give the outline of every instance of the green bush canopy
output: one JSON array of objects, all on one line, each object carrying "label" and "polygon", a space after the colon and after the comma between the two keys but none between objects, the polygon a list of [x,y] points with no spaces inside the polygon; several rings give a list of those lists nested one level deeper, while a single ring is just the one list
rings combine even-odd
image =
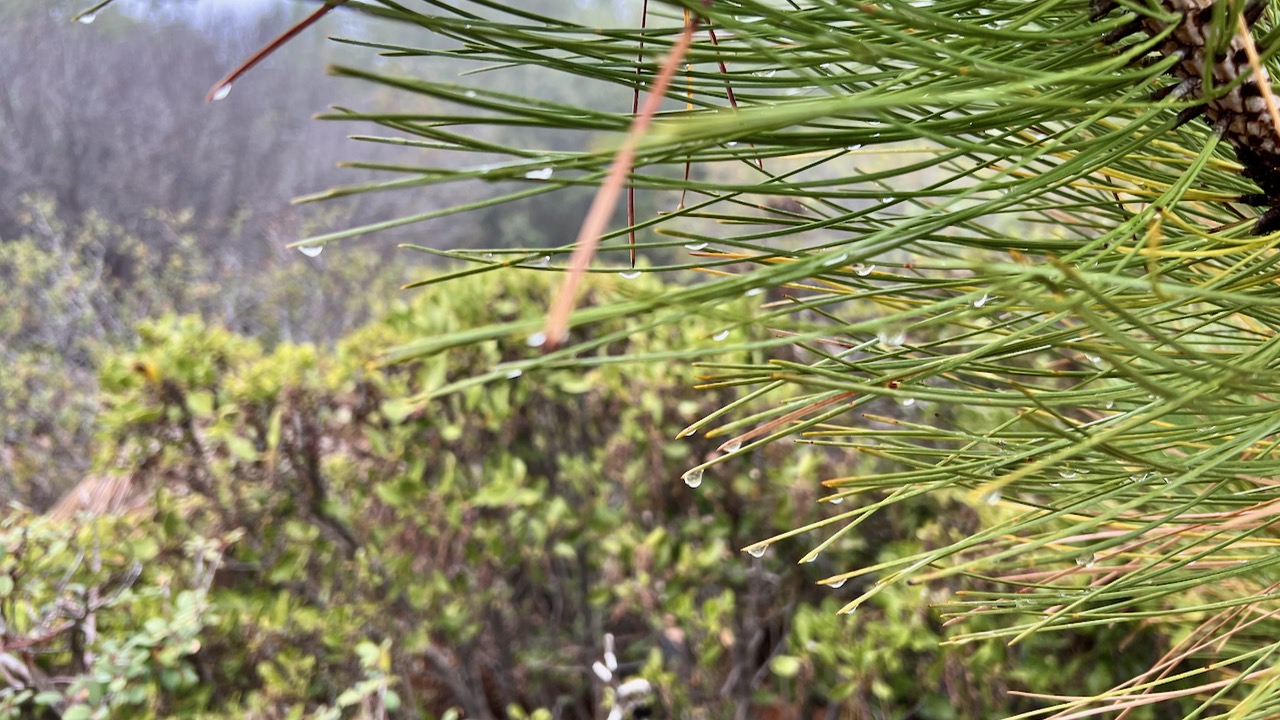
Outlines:
[{"label": "green bush canopy", "polygon": [[[739,549],[812,518],[818,487],[807,479],[848,466],[841,453],[797,452],[777,444],[735,457],[691,488],[679,479],[683,469],[719,451],[700,434],[673,441],[677,431],[727,399],[723,391],[694,391],[676,367],[662,364],[553,371],[466,390],[419,411],[403,398],[470,373],[473,367],[530,357],[524,342],[478,344],[465,352],[380,369],[369,364],[386,346],[475,324],[491,311],[514,318],[537,316],[552,284],[531,272],[504,287],[478,277],[428,291],[327,351],[285,343],[272,350],[188,316],[144,325],[140,349],[103,358],[100,475],[91,476],[46,517],[11,511],[0,528],[0,604],[5,620],[0,668],[14,684],[0,691],[0,712],[11,717],[340,717],[382,709],[401,717],[444,717],[452,708],[470,717],[595,717],[607,688],[589,669],[613,634],[621,673],[648,677],[656,688],[655,705],[668,717],[798,716],[983,717],[1037,707],[1007,690],[1100,691],[1151,663],[1167,639],[1125,626],[1040,635],[1020,645],[978,644],[938,647],[949,636],[927,605],[953,595],[952,580],[892,588],[850,617],[835,612],[870,586],[867,578],[818,584],[852,563],[872,565],[937,547],[973,532],[980,518],[962,499],[937,494],[894,506],[808,563],[793,562],[807,547],[790,539],[758,558]],[[715,319],[693,318],[679,327],[638,334],[620,350],[652,352],[709,342]],[[607,279],[589,284],[591,298],[669,291],[651,282]]]}]

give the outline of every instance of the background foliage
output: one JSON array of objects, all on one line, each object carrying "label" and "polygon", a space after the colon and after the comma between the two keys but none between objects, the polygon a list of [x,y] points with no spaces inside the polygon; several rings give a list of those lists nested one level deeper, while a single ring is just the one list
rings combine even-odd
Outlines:
[{"label": "background foliage", "polygon": [[[17,498],[39,509],[51,505],[91,469],[89,446],[97,412],[97,353],[135,342],[137,323],[169,313],[193,313],[271,346],[280,341],[331,343],[373,317],[430,257],[406,258],[383,242],[350,247],[338,260],[306,257],[284,246],[298,237],[394,214],[483,198],[491,191],[477,185],[438,190],[429,197],[351,198],[322,207],[293,207],[292,197],[361,173],[335,168],[346,142],[342,128],[310,120],[338,91],[373,107],[395,110],[397,97],[325,77],[313,62],[351,57],[350,51],[324,39],[324,29],[356,31],[391,42],[405,33],[394,25],[348,15],[303,36],[256,70],[246,87],[214,105],[203,104],[203,89],[252,50],[309,9],[284,3],[263,3],[238,13],[219,3],[135,2],[102,10],[88,26],[70,20],[84,5],[74,0],[7,0],[0,9],[0,73],[11,79],[0,96],[0,363],[0,497]],[[575,223],[571,209],[590,197],[584,188],[576,201],[533,199],[501,210],[433,222],[388,238],[455,246],[506,245],[552,238]],[[507,88],[543,82],[535,75],[477,78]],[[552,89],[567,96],[573,85]]]},{"label": "background foliage", "polygon": [[[136,362],[101,357],[109,408],[94,466],[111,508],[163,487],[147,509],[187,539],[155,596],[123,597],[153,565],[149,547],[119,556],[114,580],[33,582],[21,605],[23,648],[64,641],[67,651],[5,660],[26,712],[117,702],[162,714],[173,700],[130,679],[189,684],[188,665],[212,694],[191,701],[255,712],[462,706],[471,716],[517,704],[562,713],[600,703],[561,684],[556,650],[493,660],[507,617],[557,617],[530,591],[590,544],[551,512],[560,493],[590,505],[626,413],[648,408],[666,426],[622,457],[654,456],[682,466],[644,477],[684,478],[714,500],[712,480],[796,437],[811,446],[804,477],[827,480],[822,511],[799,512],[798,483],[786,502],[746,495],[749,553],[803,562],[860,619],[877,610],[914,628],[922,599],[941,605],[966,667],[996,678],[1027,670],[1037,692],[1073,682],[1034,713],[1064,717],[1152,705],[1146,712],[1264,718],[1275,714],[1274,642],[1274,237],[1252,235],[1254,212],[1230,142],[1177,116],[1197,100],[1178,93],[1159,25],[1177,19],[1174,3],[1123,3],[1099,19],[1084,0],[838,3],[721,0],[658,6],[646,29],[563,5],[349,3],[349,9],[399,26],[381,35],[356,22],[341,28],[343,56],[311,51],[359,88],[325,116],[352,126],[368,148],[353,184],[306,198],[359,202],[308,228],[303,215],[281,215],[171,170],[178,148],[211,165],[253,156],[284,125],[256,124],[228,109],[224,151],[209,150],[193,119],[146,111],[131,124],[168,143],[151,156],[158,184],[201,202],[132,213],[83,177],[115,178],[116,159],[42,111],[80,112],[45,95],[58,82],[19,82],[0,110],[15,138],[58,127],[58,155],[8,142],[0,158],[27,187],[3,187],[6,272],[25,293],[5,300],[6,358],[23,364],[4,401],[20,411],[0,450],[7,484],[45,503],[88,467],[87,422],[68,408],[96,406],[87,368],[98,337],[130,338],[132,320],[161,308],[203,312],[212,322],[151,325]],[[639,191],[642,270],[702,269],[709,282],[659,290],[632,280],[584,303],[568,347],[533,355],[543,320],[519,301],[437,325],[425,308],[358,341],[337,369],[316,349],[275,340],[335,330],[323,312],[296,318],[291,273],[255,288],[217,316],[206,278],[271,270],[272,242],[314,231],[302,246],[359,267],[347,240],[376,231],[399,234],[423,255],[450,260],[452,273],[424,275],[422,285],[500,270],[562,269],[568,235],[556,225],[598,185],[631,118],[629,91],[644,91],[680,33],[686,9],[699,20],[694,45],[627,182]],[[914,640],[941,637],[932,622],[876,641],[899,650],[881,664],[832,617],[809,621],[800,591],[776,634],[754,609],[726,641],[713,620],[645,615],[646,633],[724,662],[683,687],[661,682],[669,707],[749,714],[755,701],[890,712],[945,712],[894,704],[905,677],[944,679],[936,699],[983,714],[1030,710],[998,687],[966,698]],[[685,413],[662,382],[658,401],[607,402],[563,438],[584,460],[546,468],[550,438],[495,468],[469,444],[476,437],[521,438],[474,422],[535,377],[580,400],[621,364],[633,367],[619,393],[662,363],[698,358],[704,391]],[[437,497],[432,532],[394,509],[423,498],[405,488],[360,493],[402,473],[401,456],[422,439],[471,451],[468,464],[412,471],[469,490],[455,535],[435,535],[453,505]],[[470,591],[493,617],[419,603],[397,547],[482,566],[489,554],[511,552],[473,587],[434,564],[453,598]],[[135,602],[139,611],[185,619],[126,646],[171,648],[156,668],[90,649],[102,610]],[[263,669],[279,638],[238,614],[200,619],[202,602],[264,604],[218,591],[266,590],[284,608],[271,621],[307,652]],[[659,565],[634,556],[649,534],[598,572],[609,588]],[[1206,19],[1210,42],[1235,42],[1240,3],[1218,3]],[[127,282],[155,267],[185,280],[133,302]],[[237,166],[228,171],[269,197],[294,183]],[[603,621],[567,645],[583,678]],[[1100,632],[1108,652],[1144,648],[1103,664],[1074,641]],[[94,574],[103,563],[92,541],[50,541],[52,558],[81,547]],[[1064,657],[1094,664],[1040,677],[1038,663],[1065,646]],[[470,530],[497,514],[522,551]],[[214,261],[188,276],[183,227]],[[1273,7],[1252,32],[1273,71]],[[271,98],[250,76],[219,107]],[[269,346],[212,329],[248,317]],[[249,638],[232,650],[190,643],[215,623],[221,638]],[[859,545],[885,516],[903,544]],[[609,232],[600,272],[622,256],[626,227]],[[43,478],[42,461],[79,450],[63,478]],[[670,514],[639,502],[630,508],[653,533]],[[40,242],[86,248],[85,258],[42,257]],[[566,423],[562,395],[529,428]],[[92,70],[91,54],[68,53],[63,75]],[[1044,647],[1002,674],[1000,657]],[[188,594],[180,607],[164,593],[177,576]],[[41,694],[42,671],[73,695]],[[1104,34],[1127,27],[1152,29],[1102,44]],[[366,366],[373,358],[415,363],[388,371]],[[407,196],[427,200],[379,207],[358,203]],[[246,313],[266,297],[287,312]],[[210,45],[176,31],[183,52]],[[391,613],[368,598],[399,597]],[[1206,84],[1202,99],[1232,91]],[[76,493],[53,516],[68,518]]]},{"label": "background foliage", "polygon": [[[12,684],[0,692],[0,707],[8,716],[145,717],[180,715],[238,717],[443,716],[453,706],[469,717],[596,717],[604,688],[588,669],[601,655],[603,633],[615,634],[623,672],[644,674],[659,688],[658,705],[668,717],[981,717],[1035,706],[1007,693],[1010,688],[1100,689],[1149,661],[1164,639],[1122,628],[1043,636],[1021,645],[937,647],[948,635],[926,605],[955,591],[949,581],[891,589],[851,619],[834,612],[868,586],[862,578],[834,588],[815,584],[852,560],[871,565],[963,537],[979,526],[979,513],[952,497],[936,496],[897,506],[809,563],[793,564],[803,545],[793,540],[758,559],[738,549],[811,518],[816,487],[808,478],[833,471],[841,456],[774,446],[739,455],[690,489],[678,477],[688,464],[717,454],[716,443],[699,436],[672,442],[679,427],[728,399],[724,392],[692,392],[684,375],[667,365],[550,371],[460,393],[419,412],[402,398],[466,374],[473,366],[529,356],[523,343],[486,344],[454,356],[380,369],[368,365],[381,349],[422,333],[446,332],[493,316],[534,316],[551,283],[530,272],[516,284],[470,279],[419,296],[343,340],[333,351],[285,342],[269,352],[260,343],[190,318],[170,317],[145,325],[139,350],[105,357],[98,467],[113,482],[86,482],[48,517],[10,512],[0,535],[0,670]],[[635,334],[625,347],[647,353],[705,343],[713,322],[692,319],[681,328]],[[666,290],[648,282],[604,281],[589,290],[599,301]],[[121,515],[75,516],[83,504]]]}]

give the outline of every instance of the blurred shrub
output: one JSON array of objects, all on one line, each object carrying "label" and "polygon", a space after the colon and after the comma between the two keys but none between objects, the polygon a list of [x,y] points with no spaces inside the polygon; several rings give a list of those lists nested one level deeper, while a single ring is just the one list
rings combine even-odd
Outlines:
[{"label": "blurred shrub", "polygon": [[[1030,686],[1049,692],[1097,691],[1148,664],[1162,639],[1093,628],[1086,634],[1038,634],[1022,645],[937,647],[947,634],[926,604],[951,592],[944,584],[887,590],[852,617],[834,612],[861,588],[816,586],[822,578],[973,529],[975,510],[936,496],[877,515],[813,562],[797,565],[812,537],[781,541],[759,560],[737,549],[843,507],[816,504],[818,477],[856,472],[846,457],[772,446],[720,467],[693,490],[679,476],[719,444],[700,436],[674,440],[680,428],[728,400],[723,392],[694,392],[686,369],[669,363],[598,367],[590,372],[546,371],[414,406],[403,398],[530,352],[518,338],[384,369],[370,364],[382,347],[446,330],[539,313],[552,288],[539,272],[456,281],[419,294],[330,350],[288,342],[272,348],[190,317],[170,317],[144,326],[138,352],[104,359],[97,468],[130,487],[127,519],[45,521],[19,512],[8,518],[0,538],[0,674],[0,712],[12,717],[153,717],[172,714],[211,717],[597,717],[607,688],[592,672],[605,632],[616,636],[621,674],[642,674],[655,685],[658,714],[668,717],[856,717],[979,718],[1036,708],[1007,690]],[[693,318],[679,327],[631,336],[629,350],[655,352],[709,340],[721,323]],[[609,279],[592,283],[588,295],[662,292],[657,284]],[[55,514],[96,496],[87,485]]]},{"label": "blurred shrub", "polygon": [[167,313],[194,313],[270,344],[292,340],[329,340],[369,319],[406,278],[404,265],[388,264],[375,251],[344,246],[341,262],[330,263],[325,256],[311,260],[296,252],[273,252],[271,260],[247,268],[234,251],[200,250],[188,214],[149,212],[147,221],[171,241],[165,249],[148,246],[118,226],[92,213],[76,219],[65,217],[48,197],[27,197],[23,205],[23,234],[0,238],[0,361],[6,370],[0,374],[0,496],[17,499],[35,508],[45,508],[89,470],[88,452],[97,411],[97,355],[135,342],[138,322]]}]

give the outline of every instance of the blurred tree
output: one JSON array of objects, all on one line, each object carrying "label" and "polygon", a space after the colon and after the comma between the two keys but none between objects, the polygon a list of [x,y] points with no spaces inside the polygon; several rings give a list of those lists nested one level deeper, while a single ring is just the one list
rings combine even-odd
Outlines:
[{"label": "blurred tree", "polygon": [[[213,37],[181,21],[133,20],[119,13],[104,14],[96,32],[75,32],[66,15],[33,5],[0,28],[0,70],[9,78],[0,108],[0,237],[15,235],[15,216],[23,194],[50,193],[62,208],[79,216],[92,210],[158,248],[169,242],[143,211],[156,208],[191,212],[193,222],[231,251],[257,259],[273,250],[262,243],[262,228],[286,219],[288,199],[330,173],[341,134],[306,121],[309,114],[323,107],[327,85],[312,81],[307,68],[285,58],[262,69],[259,80],[264,91],[205,108],[198,90],[216,77],[219,67],[265,38],[270,22],[287,22],[287,15],[269,16],[257,25],[240,26],[241,36]],[[250,227],[238,227],[251,215],[257,221]],[[233,48],[218,47],[233,39]]]},{"label": "blurred tree", "polygon": [[[0,362],[8,369],[0,381],[0,495],[45,507],[87,472],[96,408],[96,358],[101,351],[134,342],[137,322],[167,312],[191,313],[265,341],[332,341],[375,314],[405,278],[403,263],[387,245],[371,243],[336,260],[307,258],[284,247],[301,236],[397,213],[426,211],[483,198],[489,188],[459,185],[429,196],[357,196],[329,207],[294,207],[290,198],[346,177],[334,168],[344,141],[343,128],[309,121],[341,84],[353,99],[384,110],[396,109],[397,95],[325,77],[312,63],[365,51],[326,41],[325,31],[394,39],[403,27],[351,14],[334,17],[262,65],[226,99],[205,106],[204,90],[220,75],[309,9],[303,6],[263,3],[255,14],[196,13],[192,3],[139,2],[98,12],[91,26],[70,21],[84,3],[12,1],[0,6],[0,72],[8,79],[0,95]],[[523,205],[460,222],[446,218],[402,239],[449,246],[541,241],[576,221],[559,199],[535,198]],[[585,207],[591,192],[583,188],[572,204]],[[398,150],[388,146],[374,158],[392,159]],[[510,77],[492,73],[487,78],[507,83]]]}]

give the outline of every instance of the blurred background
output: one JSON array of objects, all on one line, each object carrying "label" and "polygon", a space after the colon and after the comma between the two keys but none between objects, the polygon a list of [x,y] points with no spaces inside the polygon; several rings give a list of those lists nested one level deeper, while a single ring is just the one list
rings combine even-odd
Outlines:
[{"label": "blurred background", "polygon": [[[476,74],[448,59],[383,57],[328,37],[429,44],[424,32],[335,11],[235,84],[227,98],[205,105],[210,85],[315,6],[274,0],[118,1],[86,23],[70,20],[84,6],[62,0],[5,0],[0,6],[0,439],[0,650],[0,713],[7,717],[605,717],[621,679],[640,674],[654,683],[643,703],[665,717],[980,718],[1036,707],[1010,688],[1098,692],[1149,662],[1165,640],[1109,627],[1044,635],[1017,646],[937,647],[948,632],[927,606],[950,596],[948,583],[893,588],[851,618],[835,611],[876,579],[818,582],[972,532],[982,511],[943,495],[896,505],[800,565],[814,538],[784,540],[757,559],[739,548],[858,505],[818,504],[823,478],[853,475],[885,462],[871,453],[770,446],[685,485],[680,474],[716,451],[716,439],[674,440],[683,427],[733,399],[731,390],[695,391],[696,371],[678,363],[515,378],[418,409],[402,398],[531,352],[521,343],[497,343],[384,371],[371,365],[383,348],[468,326],[542,313],[556,277],[533,269],[406,294],[398,286],[439,270],[396,244],[497,249],[569,242],[592,196],[584,187],[356,238],[311,258],[284,246],[303,237],[479,200],[511,188],[476,181],[295,206],[292,198],[377,176],[336,166],[343,159],[406,161],[396,148],[347,140],[352,125],[312,120],[334,104],[392,113],[399,95],[324,74],[331,62],[458,77],[475,87],[535,89],[550,100],[616,110],[632,102],[625,88],[561,82],[522,68]],[[630,339],[620,352],[665,352],[708,340],[761,297],[726,312]],[[520,8],[603,26],[636,24],[639,2],[522,0]],[[576,148],[580,138],[518,128],[502,142],[529,147]],[[595,279],[586,294],[663,291],[647,278],[623,288]],[[464,162],[440,152],[416,150],[410,161],[423,166]],[[606,634],[616,637],[617,672],[601,673]],[[675,197],[640,196],[642,217],[674,204]],[[4,644],[21,641],[43,652],[8,656]]]},{"label": "blurred background", "polygon": [[[363,195],[304,206],[290,204],[296,196],[372,179],[371,173],[337,167],[340,160],[394,158],[394,149],[346,140],[353,126],[312,120],[336,101],[371,112],[394,111],[394,96],[372,85],[326,76],[330,63],[368,63],[374,53],[327,39],[351,33],[372,41],[394,41],[407,30],[350,13],[333,13],[257,67],[223,100],[206,105],[205,93],[214,82],[314,8],[272,0],[120,0],[85,23],[71,23],[80,3],[10,0],[0,7],[0,71],[6,79],[0,104],[0,351],[10,372],[0,382],[0,491],[44,507],[88,469],[83,452],[93,422],[94,350],[132,340],[137,321],[170,313],[193,313],[266,342],[331,342],[398,297],[397,285],[413,278],[427,256],[396,250],[397,242],[411,242],[441,249],[531,245],[574,234],[590,194],[572,191],[428,222],[343,244],[340,259],[306,257],[285,245],[307,236],[378,220],[443,208],[503,191],[501,185],[443,185],[423,191]],[[571,101],[627,104],[629,93],[547,81],[547,94],[584,93]],[[373,59],[381,68],[430,64],[431,73],[460,73],[449,61]],[[538,82],[523,71],[474,75],[476,85]],[[423,164],[448,164],[456,160],[430,151],[415,153]],[[614,9],[599,2],[572,11],[611,17]],[[519,130],[529,137],[506,140],[534,145],[558,140]]]}]

